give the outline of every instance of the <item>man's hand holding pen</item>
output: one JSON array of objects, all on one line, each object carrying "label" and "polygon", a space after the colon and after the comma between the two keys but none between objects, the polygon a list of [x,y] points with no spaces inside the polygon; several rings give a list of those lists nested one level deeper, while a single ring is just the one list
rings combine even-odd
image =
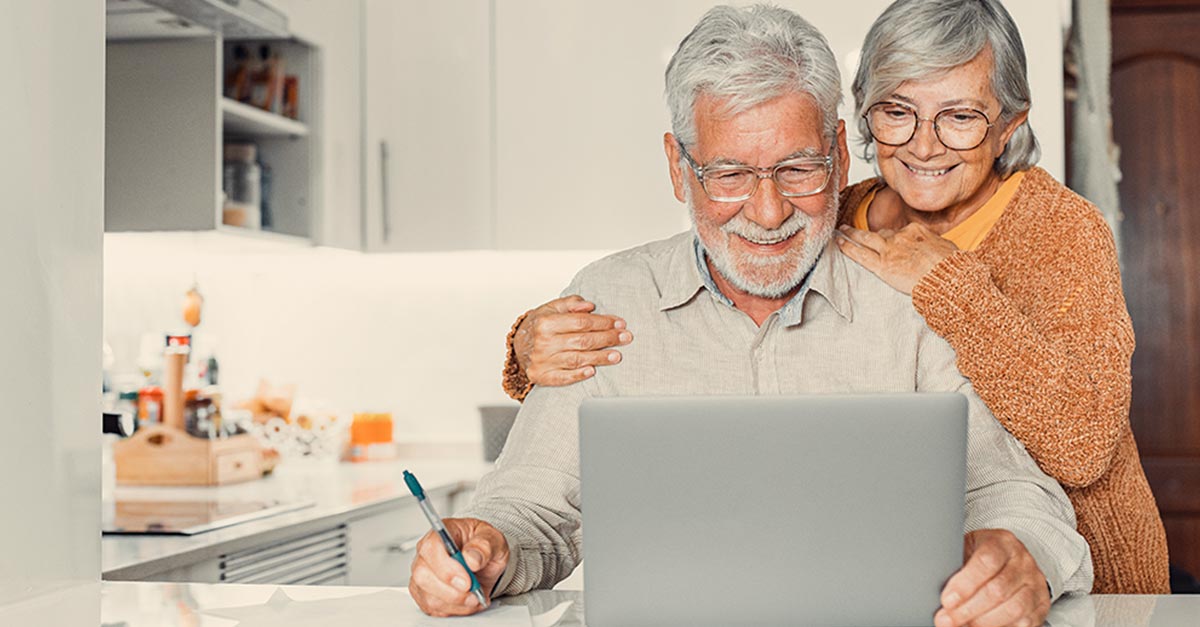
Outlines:
[{"label": "man's hand holding pen", "polygon": [[[413,562],[409,590],[419,607],[430,616],[457,616],[473,614],[483,609],[470,590],[471,584],[459,563],[449,555],[437,533],[432,530],[422,538],[418,545],[416,557]],[[503,534],[488,523],[477,519],[463,518],[448,518],[443,520],[447,532],[462,551],[462,555],[468,566],[475,574],[483,590],[490,593],[505,570],[509,557],[509,546]]]}]

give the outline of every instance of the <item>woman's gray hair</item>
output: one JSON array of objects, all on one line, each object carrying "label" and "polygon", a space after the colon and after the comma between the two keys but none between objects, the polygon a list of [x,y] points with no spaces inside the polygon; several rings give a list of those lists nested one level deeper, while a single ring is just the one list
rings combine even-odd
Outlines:
[{"label": "woman's gray hair", "polygon": [[804,93],[812,96],[821,112],[825,135],[832,136],[837,128],[837,109],[842,97],[840,75],[835,58],[823,35],[808,22],[791,11],[766,5],[742,8],[717,6],[707,12],[680,44],[665,72],[666,98],[671,115],[673,133],[682,144],[691,146],[696,138],[694,106],[701,94],[727,99],[729,113],[736,114],[786,93]]},{"label": "woman's gray hair", "polygon": [[[986,48],[990,48],[993,59],[992,88],[1002,107],[1000,121],[1007,122],[1031,105],[1025,52],[1016,24],[998,0],[897,0],[884,11],[871,27],[864,41],[859,64],[852,87],[864,157],[869,161],[875,156],[864,114],[869,107],[892,93],[905,81],[931,78],[970,61]],[[1012,135],[1004,151],[996,160],[994,168],[1002,177],[1032,167],[1040,157],[1039,145],[1027,119]]]}]

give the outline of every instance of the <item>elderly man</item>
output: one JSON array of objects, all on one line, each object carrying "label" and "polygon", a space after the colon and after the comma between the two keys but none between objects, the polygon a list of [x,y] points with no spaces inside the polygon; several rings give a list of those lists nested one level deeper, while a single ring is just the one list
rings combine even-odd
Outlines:
[{"label": "elderly man", "polygon": [[[1052,598],[1068,591],[1089,591],[1093,574],[1087,545],[1075,531],[1072,507],[1057,483],[1042,473],[1019,445],[993,418],[954,365],[953,350],[925,326],[909,300],[848,259],[830,241],[837,215],[837,190],[846,184],[848,157],[844,125],[836,115],[841,92],[837,64],[823,37],[807,22],[787,10],[759,6],[746,9],[719,7],[709,12],[683,41],[666,71],[667,95],[674,129],[663,140],[676,197],[691,208],[694,231],[612,255],[581,270],[567,291],[584,295],[602,310],[618,311],[639,330],[639,341],[626,348],[623,368],[601,370],[594,378],[563,388],[536,388],[528,396],[497,468],[482,480],[467,517],[445,521],[484,588],[496,596],[551,586],[570,574],[579,561],[582,511],[579,496],[577,410],[584,398],[601,396],[714,394],[803,394],[829,392],[959,391],[970,404],[965,564],[945,585],[936,625],[1040,624]],[[423,610],[439,616],[478,612],[464,572],[433,536],[423,539],[409,588]]]}]

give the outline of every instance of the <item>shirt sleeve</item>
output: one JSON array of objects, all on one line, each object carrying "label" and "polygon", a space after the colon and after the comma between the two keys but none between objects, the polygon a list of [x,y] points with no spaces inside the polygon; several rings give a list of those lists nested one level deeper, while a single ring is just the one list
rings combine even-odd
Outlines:
[{"label": "shirt sleeve", "polygon": [[1093,576],[1090,548],[1077,530],[1073,507],[1059,483],[1044,473],[1028,454],[1023,445],[999,424],[967,380],[956,369],[954,352],[944,340],[925,328],[920,343],[918,370],[918,389],[922,391],[954,391],[965,395],[969,405],[965,524],[967,532],[984,529],[1005,529],[1015,534],[1035,560],[1050,586],[1052,600],[1068,592],[1090,592]]},{"label": "shirt sleeve", "polygon": [[485,520],[503,533],[509,544],[510,562],[494,593],[498,595],[522,593],[533,589],[548,588],[570,575],[581,559],[581,511],[579,470],[578,409],[584,398],[594,395],[594,383],[584,381],[566,387],[536,387],[530,392],[521,408],[495,469],[480,480],[472,503],[461,516]]}]

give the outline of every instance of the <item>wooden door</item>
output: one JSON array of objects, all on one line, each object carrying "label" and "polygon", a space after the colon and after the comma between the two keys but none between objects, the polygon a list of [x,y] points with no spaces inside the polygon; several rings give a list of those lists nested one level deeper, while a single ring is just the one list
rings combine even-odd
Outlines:
[{"label": "wooden door", "polygon": [[1125,290],[1138,344],[1133,359],[1133,391],[1131,419],[1143,462],[1165,523],[1172,564],[1200,577],[1200,0],[1112,0],[1112,87],[1114,136],[1121,149],[1122,258]]}]

